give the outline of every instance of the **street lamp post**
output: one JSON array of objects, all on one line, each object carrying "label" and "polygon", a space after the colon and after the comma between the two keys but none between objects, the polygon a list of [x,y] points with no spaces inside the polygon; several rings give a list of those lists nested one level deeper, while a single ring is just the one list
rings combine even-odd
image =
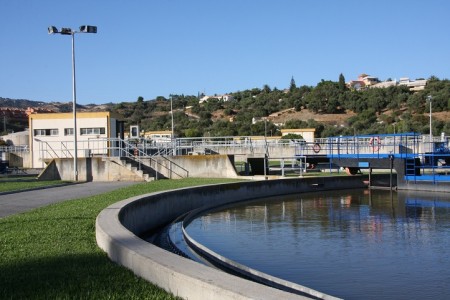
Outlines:
[{"label": "street lamp post", "polygon": [[173,96],[171,94],[170,96],[170,100],[171,118],[171,139],[172,143],[173,151],[172,155],[176,155],[175,150],[176,150],[175,143],[176,142],[174,136],[174,124],[173,107],[173,103],[172,105],[173,100]]},{"label": "street lamp post", "polygon": [[77,153],[78,149],[77,144],[77,129],[76,106],[76,88],[75,65],[75,37],[74,39],[76,33],[97,33],[97,27],[95,26],[84,25],[79,27],[79,31],[72,30],[71,28],[62,28],[59,30],[54,26],[48,27],[48,34],[54,34],[71,35],[72,39],[72,84],[73,120],[74,150],[74,159],[73,163],[74,173],[74,181],[78,181],[78,170],[77,161],[78,157]]},{"label": "street lamp post", "polygon": [[172,96],[170,96],[170,100],[171,116],[171,133],[173,139],[174,137],[174,120],[173,111]]},{"label": "street lamp post", "polygon": [[430,129],[430,146],[431,148],[432,136],[432,96],[430,95],[426,97],[429,101],[430,111],[429,117]]},{"label": "street lamp post", "polygon": [[264,118],[264,138],[265,146],[264,163],[264,177],[266,181],[267,179],[267,172],[268,160],[267,162],[268,154],[267,136],[267,118]]}]

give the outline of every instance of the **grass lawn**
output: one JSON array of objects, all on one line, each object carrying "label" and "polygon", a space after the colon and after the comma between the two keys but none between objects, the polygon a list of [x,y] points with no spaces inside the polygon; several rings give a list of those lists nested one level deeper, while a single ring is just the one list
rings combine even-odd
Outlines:
[{"label": "grass lawn", "polygon": [[29,212],[0,219],[0,299],[174,299],[174,296],[144,280],[137,277],[130,271],[111,262],[103,251],[97,247],[95,237],[95,219],[101,210],[113,203],[137,195],[158,191],[197,185],[236,181],[224,179],[201,179],[190,178],[181,180],[162,180],[134,185],[96,196],[63,202],[34,210]]},{"label": "grass lawn", "polygon": [[0,192],[6,192],[22,190],[42,187],[46,187],[46,186],[62,184],[66,183],[66,182],[58,180],[50,181],[38,181],[35,179],[22,179],[13,178],[9,179],[0,179]]}]

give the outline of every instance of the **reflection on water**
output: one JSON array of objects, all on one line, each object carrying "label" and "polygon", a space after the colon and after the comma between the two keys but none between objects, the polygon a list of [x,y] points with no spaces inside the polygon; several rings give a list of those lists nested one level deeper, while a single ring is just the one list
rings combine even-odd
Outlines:
[{"label": "reflection on water", "polygon": [[403,192],[352,190],[293,195],[259,200],[210,213],[192,222],[187,229],[192,237],[214,251],[233,260],[272,275],[310,287],[332,295],[349,299],[447,299],[450,294],[450,203],[450,194],[424,194]]}]

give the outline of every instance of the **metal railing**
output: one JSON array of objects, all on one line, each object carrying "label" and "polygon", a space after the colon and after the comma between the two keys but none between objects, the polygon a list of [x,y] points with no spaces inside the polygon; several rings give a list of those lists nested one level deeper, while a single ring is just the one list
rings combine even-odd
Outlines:
[{"label": "metal railing", "polygon": [[39,139],[39,151],[41,154],[41,159],[46,159],[51,158],[49,159],[59,158],[58,154],[57,153],[50,144],[46,141],[40,141]]},{"label": "metal railing", "polygon": [[[101,157],[125,157],[134,160],[138,163],[140,170],[143,163],[155,171],[156,177],[158,177],[158,173],[165,171],[169,178],[177,177],[184,178],[189,176],[189,172],[178,164],[172,161],[162,154],[170,154],[174,152],[167,152],[167,147],[161,147],[161,145],[137,143],[132,143],[129,141],[117,138],[92,138],[82,141],[78,141],[77,153],[79,158],[96,156]],[[37,140],[39,155],[41,160],[59,158],[72,158],[75,150],[73,141],[64,141],[52,142]],[[155,146],[160,149],[155,152]],[[160,162],[158,159],[166,162],[165,164]]]},{"label": "metal railing", "polygon": [[[98,156],[111,157],[124,156],[135,158],[133,150],[137,148],[137,159],[142,163],[144,158],[156,169],[166,170],[172,176],[187,177],[188,172],[169,158],[173,156],[192,153],[209,154],[207,153],[233,154],[240,158],[249,155],[264,155],[268,157],[294,157],[324,156],[330,158],[379,158],[394,157],[408,159],[413,159],[415,169],[422,168],[421,173],[431,173],[446,172],[450,167],[450,153],[448,139],[444,137],[432,137],[415,133],[399,133],[397,134],[344,136],[316,139],[312,142],[307,142],[303,140],[288,140],[272,137],[255,137],[245,136],[239,137],[229,136],[223,137],[181,138],[164,141],[154,141],[142,139],[132,140],[93,138],[83,141],[78,141],[78,157]],[[51,142],[41,141],[39,148],[42,158],[73,157],[73,141],[65,141]],[[21,147],[16,149],[8,148],[9,151],[18,150],[26,151]]]},{"label": "metal railing", "polygon": [[28,145],[21,145],[19,146],[0,146],[0,152],[7,152],[5,153],[14,152],[29,152],[30,150]]},{"label": "metal railing", "polygon": [[[158,179],[158,174],[164,169],[167,173],[169,178],[173,178],[175,174],[175,176],[179,178],[184,178],[189,177],[189,171],[184,168],[166,157],[161,155],[156,156],[152,154],[147,151],[149,149],[145,144],[141,143],[132,143],[128,141],[116,138],[118,139],[108,139],[110,145],[108,149],[109,156],[113,156],[126,157],[135,161],[139,164],[139,169],[140,171],[143,165],[148,166],[154,170],[156,175],[156,179]],[[166,164],[161,163],[158,159],[166,160]]]},{"label": "metal railing", "polygon": [[384,135],[374,135],[346,136],[332,137],[324,139],[316,139],[314,143],[300,142],[297,145],[296,155],[321,155],[333,158],[362,158],[366,157],[381,158],[387,157],[391,155],[398,157],[405,157],[420,154],[420,142],[421,136],[414,133],[404,133],[406,134]]}]

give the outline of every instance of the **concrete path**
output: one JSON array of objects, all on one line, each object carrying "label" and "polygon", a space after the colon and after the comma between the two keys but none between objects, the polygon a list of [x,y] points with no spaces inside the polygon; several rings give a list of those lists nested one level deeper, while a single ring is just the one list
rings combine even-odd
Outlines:
[{"label": "concrete path", "polygon": [[91,182],[55,187],[51,187],[43,189],[0,195],[0,218],[2,218],[10,215],[24,212],[54,203],[96,195],[120,188],[139,183],[140,182],[128,182],[119,181],[115,182]]}]

